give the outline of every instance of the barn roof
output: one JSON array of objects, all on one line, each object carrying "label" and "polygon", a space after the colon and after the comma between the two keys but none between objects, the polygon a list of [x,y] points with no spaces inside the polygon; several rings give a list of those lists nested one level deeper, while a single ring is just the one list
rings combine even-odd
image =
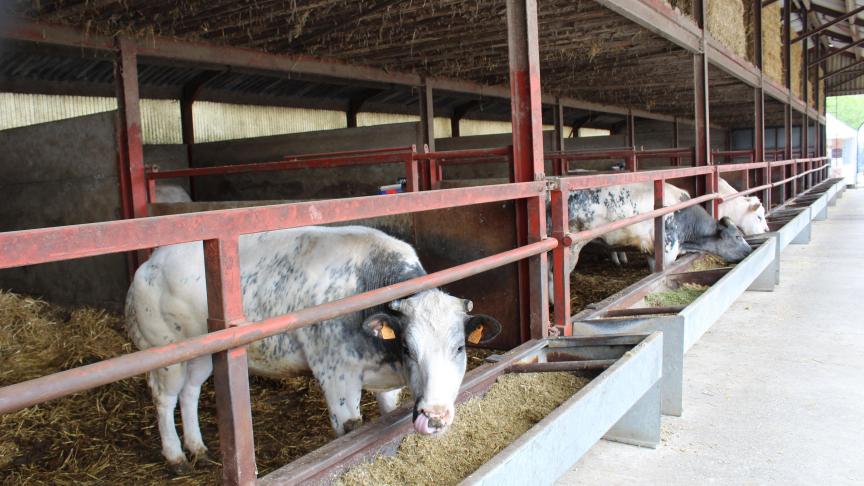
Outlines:
[{"label": "barn roof", "polygon": [[[220,0],[179,2],[159,0],[44,0],[11,2],[5,13],[34,22],[70,26],[93,37],[128,34],[146,44],[149,40],[177,39],[288,56],[307,56],[404,75],[472,82],[484,86],[505,87],[509,81],[505,0],[458,1],[454,0],[259,0],[253,1]],[[692,119],[694,103],[692,53],[699,49],[699,31],[692,19],[658,2],[609,0],[544,0],[537,3],[542,84],[545,93],[602,107],[632,108],[644,113]],[[416,113],[417,97],[409,83],[349,82],[325,76],[289,75],[212,66],[155,62],[142,55],[139,77],[144,97],[177,97],[188,82],[204,79],[201,99],[323,107],[343,108],[354,100],[363,100],[364,110]],[[21,43],[0,51],[0,88],[14,90],[112,93],[112,57],[83,54],[80,49],[54,49],[47,55]],[[758,69],[736,57],[711,40],[711,109],[713,123],[728,126],[747,125],[752,106],[752,86],[759,82]],[[461,109],[478,118],[509,119],[509,101],[437,88],[435,114],[448,115]],[[573,102],[565,121],[574,123],[590,115]],[[788,93],[774,85],[766,93],[784,101]],[[615,117],[591,117],[591,124],[615,123]],[[796,109],[808,111],[799,101]]]}]

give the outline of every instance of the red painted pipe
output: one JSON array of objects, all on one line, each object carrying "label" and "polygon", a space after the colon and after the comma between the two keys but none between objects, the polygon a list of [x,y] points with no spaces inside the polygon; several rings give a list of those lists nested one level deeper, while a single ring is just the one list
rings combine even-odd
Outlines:
[{"label": "red painted pipe", "polygon": [[511,263],[552,250],[559,245],[557,240],[549,238],[511,250],[460,265],[441,271],[335,301],[255,323],[239,322],[237,326],[166,345],[152,348],[0,388],[0,414],[10,413],[42,402],[93,388],[197,357],[247,345],[270,336],[297,329],[325,320],[385,303],[420,291],[438,287]]}]

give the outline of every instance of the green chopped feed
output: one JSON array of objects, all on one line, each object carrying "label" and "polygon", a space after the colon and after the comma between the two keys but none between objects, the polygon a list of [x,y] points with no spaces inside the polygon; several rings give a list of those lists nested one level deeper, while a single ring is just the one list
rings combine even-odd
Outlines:
[{"label": "green chopped feed", "polygon": [[645,299],[648,304],[653,307],[685,306],[690,304],[706,291],[710,287],[696,284],[685,283],[676,289],[665,291],[655,292],[647,295]]},{"label": "green chopped feed", "polygon": [[710,270],[730,266],[721,256],[708,253],[701,256],[689,267],[688,271],[699,271]]},{"label": "green chopped feed", "polygon": [[333,484],[341,486],[379,485],[384,486],[407,485],[455,485],[477,469],[587,384],[589,380],[569,373],[549,373],[506,374],[501,376],[483,397],[475,397],[457,406],[455,419],[449,430],[440,437],[409,434],[402,441],[394,456],[379,456],[370,463],[362,464],[351,469]]}]

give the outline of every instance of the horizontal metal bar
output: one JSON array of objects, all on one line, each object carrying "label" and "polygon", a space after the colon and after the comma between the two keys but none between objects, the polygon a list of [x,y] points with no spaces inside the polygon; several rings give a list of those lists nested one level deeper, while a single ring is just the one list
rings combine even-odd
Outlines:
[{"label": "horizontal metal bar", "polygon": [[233,348],[241,347],[270,336],[297,329],[342,315],[382,304],[425,290],[435,288],[554,249],[558,244],[557,240],[549,238],[534,243],[437,272],[335,301],[254,323],[241,323],[235,327],[205,334],[174,343],[128,354],[0,388],[0,414],[13,412],[49,400],[79,392],[201,356]]},{"label": "horizontal metal bar", "polygon": [[0,269],[142,249],[186,242],[220,238],[228,231],[233,235],[250,234],[287,228],[349,221],[353,220],[541,196],[545,191],[545,181],[538,181],[408,193],[327,200],[173,215],[0,233]]},{"label": "horizontal metal bar", "polygon": [[712,193],[690,199],[676,204],[626,218],[595,228],[575,233],[568,233],[567,236],[573,241],[584,241],[594,239],[602,235],[622,228],[637,223],[680,210],[706,201],[715,199],[721,196],[717,193]]},{"label": "horizontal metal bar", "polygon": [[416,153],[412,156],[418,160],[429,160],[433,159],[442,160],[462,158],[474,158],[494,156],[511,156],[513,152],[510,146],[487,149],[472,149],[445,151],[422,153]]},{"label": "horizontal metal bar", "polygon": [[382,148],[340,151],[320,153],[316,153],[295,155],[287,155],[282,158],[285,160],[301,160],[333,157],[342,156],[347,156],[367,154],[387,153],[413,151],[416,147],[412,145],[405,146]]},{"label": "horizontal metal bar", "polygon": [[653,181],[660,179],[666,180],[710,174],[715,170],[713,166],[701,166],[697,167],[687,167],[683,168],[620,173],[562,177],[558,179],[561,189],[570,191],[583,189],[607,187],[613,185],[622,185]]},{"label": "horizontal metal bar", "polygon": [[559,362],[529,363],[521,363],[513,364],[504,371],[510,373],[527,373],[550,372],[586,371],[595,370],[605,370],[614,364],[617,360],[611,359],[606,360],[565,361]]},{"label": "horizontal metal bar", "polygon": [[861,6],[820,25],[805,33],[800,34],[795,38],[791,40],[791,44],[798,42],[828,29],[832,26],[849,18],[849,17],[853,17],[864,10],[864,6]]},{"label": "horizontal metal bar", "polygon": [[763,169],[769,165],[769,162],[750,162],[748,163],[724,164],[717,164],[714,166],[719,173],[738,171],[747,170],[759,169]]},{"label": "horizontal metal bar", "polygon": [[759,186],[755,187],[729,195],[726,195],[719,198],[720,202],[725,202],[744,196],[767,189],[774,187],[770,184],[766,184]]}]

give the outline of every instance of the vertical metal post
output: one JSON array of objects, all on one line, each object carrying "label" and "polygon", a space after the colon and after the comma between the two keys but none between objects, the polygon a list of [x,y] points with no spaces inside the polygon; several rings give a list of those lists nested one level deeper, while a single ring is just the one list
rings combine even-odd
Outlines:
[{"label": "vertical metal post", "polygon": [[[218,423],[223,470],[222,477],[224,485],[255,485],[257,475],[253,437],[246,350],[244,346],[213,354],[213,373],[216,396]],[[232,327],[243,321],[243,312],[238,241],[236,236],[204,241],[205,273],[206,277],[208,312],[208,330],[212,332]]]},{"label": "vertical metal post", "polygon": [[[695,0],[693,4],[694,17],[702,30],[700,51],[694,55],[694,72],[695,114],[695,166],[710,165],[710,125],[709,102],[708,62],[706,53],[707,45],[705,34],[706,27],[705,18],[707,14],[706,7],[706,0]],[[708,192],[707,182],[701,177],[696,178],[696,195],[704,195]],[[714,204],[707,204],[707,210],[713,211]],[[704,179],[710,179],[709,175]]]},{"label": "vertical metal post", "polygon": [[[510,75],[514,178],[517,183],[544,179],[542,117],[537,10],[536,0],[506,0]],[[548,333],[548,320],[547,255],[544,253],[529,259],[527,267],[523,264],[520,273],[520,306],[523,317],[523,332],[528,331],[523,337],[542,337]],[[531,198],[517,206],[517,228],[520,244],[534,242],[546,237],[546,199],[544,193],[535,198]]]},{"label": "vertical metal post", "polygon": [[[662,272],[664,269],[664,258],[665,234],[663,222],[664,218],[662,215],[654,218],[654,272]],[[654,197],[654,209],[659,209],[664,207],[664,191],[665,179],[654,180],[654,187],[653,191]]]},{"label": "vertical metal post", "polygon": [[628,109],[626,117],[627,145],[635,149],[636,145],[635,124],[635,117],[634,117],[631,109]]},{"label": "vertical metal post", "polygon": [[[554,125],[555,129],[554,146],[554,151],[559,152],[564,150],[564,107],[559,97],[556,101],[554,108]],[[557,158],[553,158],[552,165],[553,174],[557,176],[563,175],[566,171],[564,159]]]},{"label": "vertical metal post", "polygon": [[[435,152],[434,117],[433,91],[431,84],[425,81],[419,90],[420,122],[422,141],[429,151]],[[419,165],[420,178],[419,183],[420,190],[430,190],[432,185],[430,171],[431,169],[428,161],[421,161]]]},{"label": "vertical metal post", "polygon": [[144,172],[142,138],[137,67],[137,54],[135,44],[132,40],[120,36],[116,42],[119,52],[115,67],[115,80],[117,92],[119,123],[118,157],[120,164],[121,195],[125,192],[123,203],[124,218],[146,217],[147,213],[147,191]]},{"label": "vertical metal post", "polygon": [[[137,67],[137,53],[134,41],[123,36],[115,38],[115,45],[118,51],[115,63],[114,77],[118,109],[115,127],[115,136],[117,151],[118,175],[122,219],[146,217],[148,213],[147,208],[148,190],[144,167]],[[148,258],[149,251],[144,250],[127,254],[127,269],[131,278],[138,266]]]},{"label": "vertical metal post", "polygon": [[563,335],[567,336],[572,335],[570,291],[570,277],[569,273],[571,241],[567,235],[569,230],[568,200],[570,195],[558,187],[551,191],[552,236],[559,241],[559,246],[553,250],[553,284],[554,324],[563,331]]},{"label": "vertical metal post", "polygon": [[[754,161],[766,162],[765,149],[764,81],[764,75],[762,19],[762,0],[752,0],[752,6],[754,33],[754,61],[760,73],[760,85],[754,89]],[[757,186],[771,183],[771,166],[767,164],[762,170],[756,174]],[[771,209],[771,188],[766,188],[761,195],[766,211]]]},{"label": "vertical metal post", "polygon": [[787,90],[791,91],[791,20],[792,0],[783,0],[783,62],[784,84]]},{"label": "vertical metal post", "polygon": [[[679,148],[680,144],[679,120],[677,116],[673,118],[673,133],[672,146],[675,148]],[[681,162],[681,158],[676,155],[672,160],[674,166],[680,166]]]}]

